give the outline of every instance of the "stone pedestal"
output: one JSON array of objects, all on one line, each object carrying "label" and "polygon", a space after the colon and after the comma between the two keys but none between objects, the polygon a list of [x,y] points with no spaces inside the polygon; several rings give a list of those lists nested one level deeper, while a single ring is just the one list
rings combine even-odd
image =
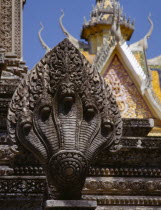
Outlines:
[{"label": "stone pedestal", "polygon": [[69,209],[74,210],[95,210],[97,207],[97,202],[95,201],[90,201],[74,200],[47,200],[45,204],[45,210],[71,210]]}]

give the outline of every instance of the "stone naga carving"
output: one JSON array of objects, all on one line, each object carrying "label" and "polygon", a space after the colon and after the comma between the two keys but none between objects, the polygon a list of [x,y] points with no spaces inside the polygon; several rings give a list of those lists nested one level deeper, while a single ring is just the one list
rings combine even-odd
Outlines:
[{"label": "stone naga carving", "polygon": [[122,123],[119,111],[115,100],[112,95],[111,91],[99,74],[89,63],[79,51],[67,38],[47,53],[21,83],[13,96],[8,113],[8,130],[12,144],[18,144],[18,150],[22,150],[22,146],[33,153],[43,166],[47,177],[48,187],[51,198],[58,199],[81,199],[81,192],[90,165],[99,152],[105,148],[109,149],[112,144],[117,148],[122,132]]}]

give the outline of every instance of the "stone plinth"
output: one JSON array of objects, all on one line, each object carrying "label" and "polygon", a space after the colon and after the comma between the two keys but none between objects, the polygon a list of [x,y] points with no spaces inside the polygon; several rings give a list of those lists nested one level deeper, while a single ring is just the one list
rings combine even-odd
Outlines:
[{"label": "stone plinth", "polygon": [[74,210],[95,210],[97,207],[97,202],[95,201],[90,201],[74,200],[47,200],[45,206],[45,210],[71,210],[69,209]]}]

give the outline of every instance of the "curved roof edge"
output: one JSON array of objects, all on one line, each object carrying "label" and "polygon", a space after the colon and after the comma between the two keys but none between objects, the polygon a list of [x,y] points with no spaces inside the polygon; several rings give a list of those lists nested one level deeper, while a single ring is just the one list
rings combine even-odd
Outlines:
[{"label": "curved roof edge", "polygon": [[89,46],[85,43],[81,41],[80,41],[71,35],[64,26],[63,23],[63,19],[65,15],[64,14],[63,10],[61,10],[62,15],[60,16],[59,21],[60,27],[65,36],[66,36],[77,49],[82,49],[80,48],[84,49],[88,49]]},{"label": "curved roof edge", "polygon": [[38,33],[38,36],[41,44],[44,49],[46,49],[46,53],[50,51],[50,49],[47,45],[43,40],[41,34],[42,30],[43,32],[44,27],[42,23],[40,23],[41,28],[40,29]]},{"label": "curved roof edge", "polygon": [[148,48],[148,40],[152,34],[154,27],[153,21],[151,19],[151,14],[149,14],[148,19],[148,20],[150,24],[150,28],[148,32],[144,37],[144,38],[134,43],[129,46],[132,51],[138,51],[147,50]]},{"label": "curved roof edge", "polygon": [[158,56],[151,59],[148,59],[147,61],[149,66],[150,65],[155,65],[153,66],[157,65],[161,66],[161,55]]},{"label": "curved roof edge", "polygon": [[136,82],[139,86],[139,89],[141,94],[144,98],[148,104],[150,109],[152,113],[156,118],[161,120],[161,106],[157,101],[155,97],[152,89],[149,85],[147,76],[144,72],[142,68],[135,58],[127,44],[126,45],[126,41],[122,46],[119,46],[120,49],[123,49],[119,51],[123,54],[122,55],[126,56],[126,63],[129,68],[127,69],[132,70],[128,73],[131,73]]}]

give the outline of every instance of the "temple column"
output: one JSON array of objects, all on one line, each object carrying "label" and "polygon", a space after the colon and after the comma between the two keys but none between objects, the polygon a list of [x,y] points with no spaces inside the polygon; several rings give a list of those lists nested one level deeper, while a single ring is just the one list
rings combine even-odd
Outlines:
[{"label": "temple column", "polygon": [[1,29],[0,38],[0,42],[2,46],[5,50],[6,54],[8,54],[12,55],[12,54],[16,55],[17,58],[22,59],[22,24],[23,8],[23,4],[26,2],[23,0],[0,0],[0,21]]}]

